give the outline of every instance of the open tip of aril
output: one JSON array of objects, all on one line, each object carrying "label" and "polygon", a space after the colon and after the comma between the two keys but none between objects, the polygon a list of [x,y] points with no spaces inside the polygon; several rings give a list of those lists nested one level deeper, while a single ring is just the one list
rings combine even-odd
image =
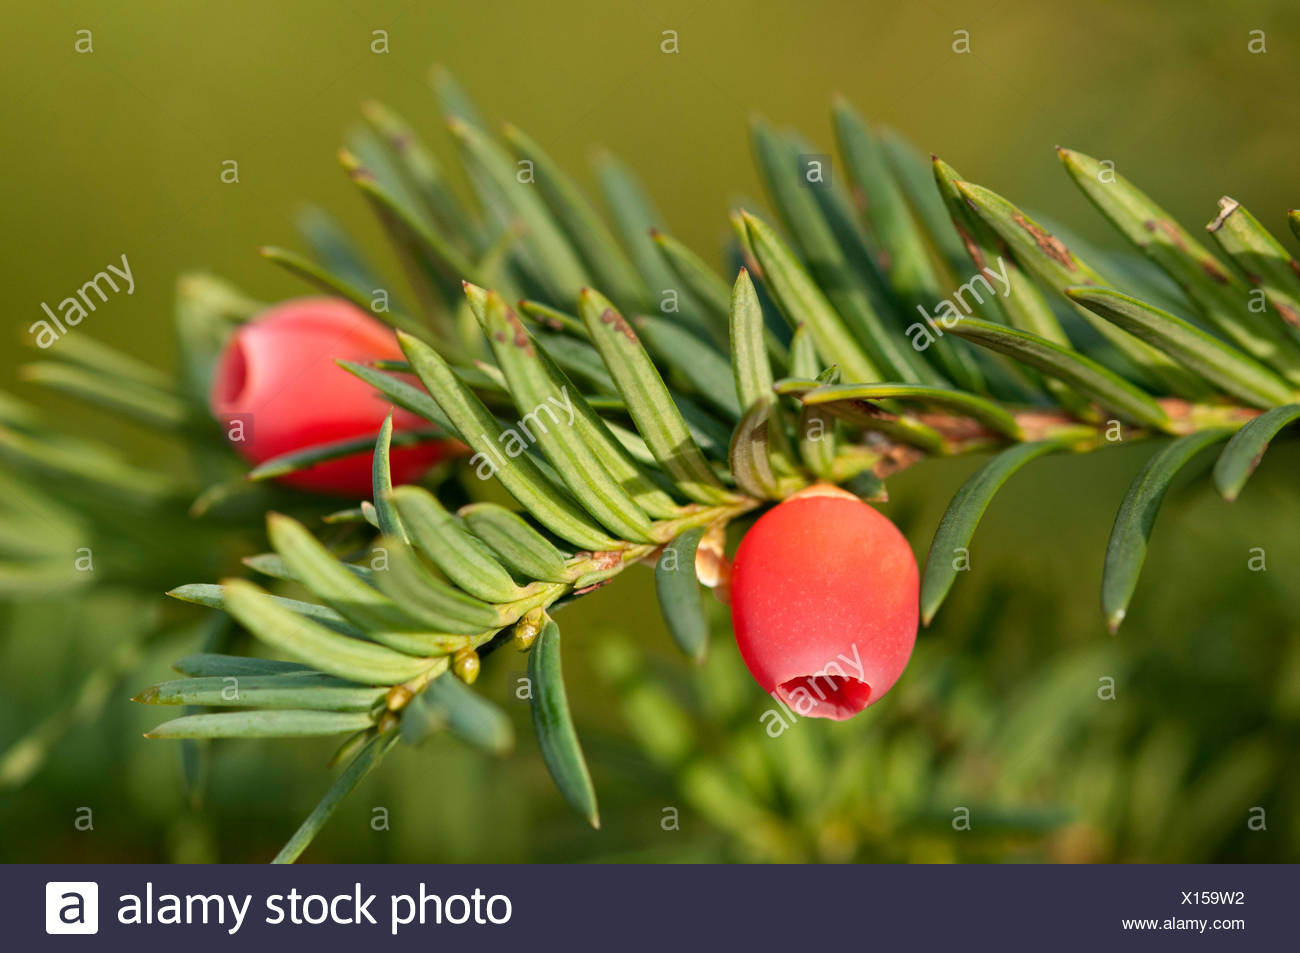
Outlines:
[{"label": "open tip of aril", "polygon": [[825,674],[799,676],[785,681],[776,686],[775,693],[779,699],[801,717],[817,717],[835,720],[846,720],[866,708],[872,699],[872,688],[867,682],[847,677]]}]

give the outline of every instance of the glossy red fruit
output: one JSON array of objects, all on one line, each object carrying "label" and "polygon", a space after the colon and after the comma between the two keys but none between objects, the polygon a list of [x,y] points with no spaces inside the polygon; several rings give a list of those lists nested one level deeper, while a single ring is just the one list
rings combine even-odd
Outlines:
[{"label": "glossy red fruit", "polygon": [[817,485],[794,495],[764,514],[743,537],[734,561],[731,580],[733,625],[741,655],[759,685],[800,715],[845,720],[880,698],[896,683],[910,656],[917,634],[919,582],[916,560],[906,539],[886,517],[853,495],[828,485]]},{"label": "glossy red fruit", "polygon": [[[391,408],[373,388],[336,364],[336,360],[368,361],[404,358],[393,333],[347,301],[329,298],[302,298],[278,304],[241,326],[230,338],[220,358],[212,383],[210,405],[232,445],[250,462],[257,464],[282,454],[348,438],[377,435],[387,413],[394,409],[393,432],[429,427],[428,421],[406,411]],[[373,451],[329,461],[279,479],[281,483],[308,491],[364,498],[371,496],[371,470]],[[413,447],[395,447],[390,458],[394,484],[411,482],[460,445],[449,441],[434,441]]]}]

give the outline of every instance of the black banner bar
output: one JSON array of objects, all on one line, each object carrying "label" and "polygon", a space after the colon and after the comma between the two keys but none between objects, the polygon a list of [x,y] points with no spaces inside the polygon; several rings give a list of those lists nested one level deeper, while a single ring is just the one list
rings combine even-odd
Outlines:
[{"label": "black banner bar", "polygon": [[981,950],[1294,950],[1297,874],[1295,866],[777,866],[763,867],[665,866],[210,866],[14,865],[3,869],[4,946],[9,949],[163,949],[175,951],[283,949],[285,943],[309,944],[311,950],[342,950],[376,942],[393,949],[518,950],[523,943],[568,944],[574,949],[646,950],[839,948],[928,950],[943,942]]}]

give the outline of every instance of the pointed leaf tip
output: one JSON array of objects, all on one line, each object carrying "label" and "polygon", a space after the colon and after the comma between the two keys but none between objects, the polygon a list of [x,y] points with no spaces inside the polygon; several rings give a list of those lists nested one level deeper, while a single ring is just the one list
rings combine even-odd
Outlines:
[{"label": "pointed leaf tip", "polygon": [[1228,428],[1212,428],[1180,437],[1165,445],[1151,456],[1131,483],[1117,513],[1107,546],[1102,576],[1101,605],[1112,632],[1118,629],[1133,595],[1146,557],[1149,539],[1165,496],[1176,477],[1200,452],[1217,443],[1228,440],[1233,431]]},{"label": "pointed leaf tip", "polygon": [[998,454],[967,480],[952,498],[930,545],[922,577],[920,597],[921,618],[927,627],[941,607],[954,583],[958,572],[950,556],[959,549],[968,548],[978,525],[993,498],[1013,474],[1038,457],[1066,449],[1068,439],[1049,440],[1032,443],[1018,444]]}]

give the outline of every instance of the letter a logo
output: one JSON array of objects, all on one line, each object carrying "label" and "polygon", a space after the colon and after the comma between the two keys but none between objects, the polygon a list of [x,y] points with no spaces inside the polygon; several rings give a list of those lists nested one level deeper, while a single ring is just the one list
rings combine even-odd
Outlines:
[{"label": "letter a logo", "polygon": [[96,934],[98,930],[98,884],[94,882],[46,882],[46,934]]}]

